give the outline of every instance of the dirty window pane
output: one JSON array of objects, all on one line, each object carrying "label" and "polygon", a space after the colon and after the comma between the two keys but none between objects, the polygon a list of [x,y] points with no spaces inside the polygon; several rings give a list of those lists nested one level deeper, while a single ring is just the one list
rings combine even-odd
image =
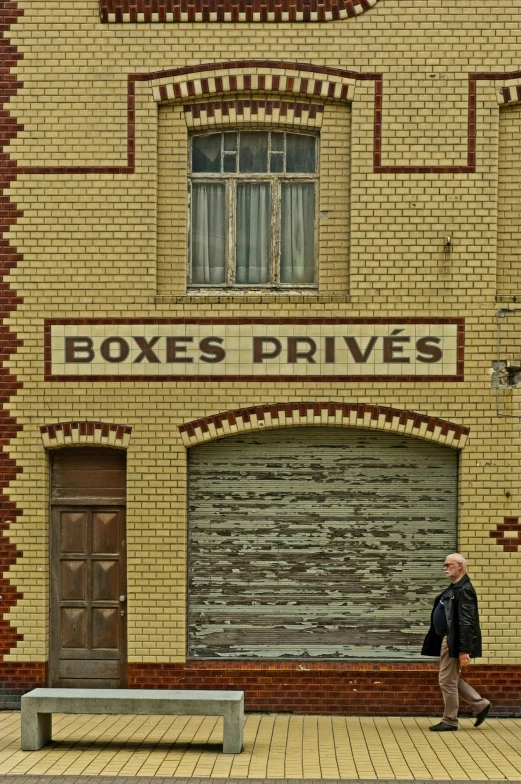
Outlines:
[{"label": "dirty window pane", "polygon": [[271,151],[277,151],[284,152],[284,133],[278,132],[272,132],[271,137]]},{"label": "dirty window pane", "polygon": [[224,151],[237,151],[237,132],[225,132],[224,135]]},{"label": "dirty window pane", "polygon": [[220,172],[221,168],[221,133],[204,136],[198,136],[193,138],[192,149],[192,172],[202,172],[207,173]]},{"label": "dirty window pane", "polygon": [[236,173],[236,163],[237,157],[236,153],[229,153],[225,152],[223,159],[223,171],[227,173]]},{"label": "dirty window pane", "polygon": [[282,173],[284,170],[284,160],[283,153],[272,153],[270,159],[270,172],[275,173]]},{"label": "dirty window pane", "polygon": [[315,172],[316,163],[315,158],[315,137],[292,134],[288,134],[286,140],[286,171],[289,173],[311,173]]},{"label": "dirty window pane", "polygon": [[240,136],[239,171],[242,173],[263,173],[268,171],[268,134],[265,132],[242,132]]}]

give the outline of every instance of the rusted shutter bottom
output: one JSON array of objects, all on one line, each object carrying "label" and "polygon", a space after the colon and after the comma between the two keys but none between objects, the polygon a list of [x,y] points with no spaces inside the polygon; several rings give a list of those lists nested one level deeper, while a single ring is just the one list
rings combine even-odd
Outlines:
[{"label": "rusted shutter bottom", "polygon": [[350,658],[388,660],[416,658],[428,624],[433,596],[445,587],[442,566],[445,555],[456,550],[457,494],[457,451],[409,437],[357,429],[301,428],[235,436],[191,449],[189,455],[189,656],[195,658]]}]

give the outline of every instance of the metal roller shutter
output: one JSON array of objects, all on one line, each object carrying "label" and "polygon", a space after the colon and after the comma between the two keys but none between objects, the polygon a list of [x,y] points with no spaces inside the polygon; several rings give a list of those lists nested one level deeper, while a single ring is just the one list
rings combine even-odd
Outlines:
[{"label": "metal roller shutter", "polygon": [[192,448],[189,453],[189,656],[193,658],[349,658],[398,660],[416,658],[429,620],[433,596],[445,586],[442,568],[444,557],[456,549],[458,451],[410,437],[360,429],[296,428],[241,435]]}]

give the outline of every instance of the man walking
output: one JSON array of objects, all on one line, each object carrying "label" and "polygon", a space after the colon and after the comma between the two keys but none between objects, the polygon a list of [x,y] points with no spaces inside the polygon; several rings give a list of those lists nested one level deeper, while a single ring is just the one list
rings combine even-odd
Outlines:
[{"label": "man walking", "polygon": [[491,702],[481,696],[460,677],[460,668],[470,664],[470,659],[482,655],[481,634],[479,623],[477,595],[467,574],[467,563],[462,555],[455,553],[446,557],[443,569],[451,584],[443,593],[436,597],[431,616],[431,625],[421,651],[422,655],[440,656],[439,684],[443,695],[445,708],[442,721],[428,728],[432,731],[458,731],[458,710],[460,697],[471,706],[476,716],[475,727],[481,726],[491,709]]}]

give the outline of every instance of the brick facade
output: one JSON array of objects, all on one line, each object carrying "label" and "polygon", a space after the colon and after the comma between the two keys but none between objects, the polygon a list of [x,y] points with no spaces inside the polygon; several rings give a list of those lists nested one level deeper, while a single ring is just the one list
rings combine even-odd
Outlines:
[{"label": "brick facade", "polygon": [[[0,687],[4,707],[13,706],[24,691],[47,682],[49,654],[49,453],[65,447],[100,445],[127,450],[128,674],[130,687],[245,688],[248,710],[429,714],[440,708],[435,663],[299,662],[187,662],[187,450],[209,440],[265,428],[318,426],[369,428],[429,440],[459,450],[458,548],[466,555],[479,593],[485,656],[470,672],[502,714],[519,713],[521,608],[520,603],[521,402],[518,388],[492,389],[490,374],[497,359],[519,368],[521,199],[521,73],[518,68],[519,37],[509,3],[475,7],[467,4],[366,0],[338,3],[180,3],[77,0],[70,8],[27,0],[0,1],[0,147],[1,391],[2,497],[0,507]],[[318,275],[315,290],[195,290],[187,285],[190,134],[235,129],[307,130],[320,137],[316,251]],[[454,376],[369,373],[356,377],[266,374],[261,381],[244,374],[183,376],[88,372],[80,376],[53,376],[51,326],[102,331],[111,325],[197,323],[212,325],[277,324],[418,324],[461,324]]]}]

